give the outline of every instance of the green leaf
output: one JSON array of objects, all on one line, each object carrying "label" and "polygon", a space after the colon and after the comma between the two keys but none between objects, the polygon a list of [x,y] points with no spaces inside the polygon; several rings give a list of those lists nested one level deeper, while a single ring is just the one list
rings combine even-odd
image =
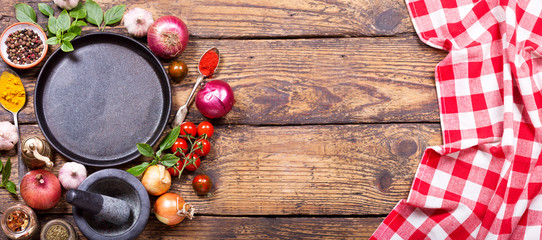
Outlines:
[{"label": "green leaf", "polygon": [[59,33],[59,28],[57,26],[57,20],[54,16],[50,16],[48,20],[48,32],[52,34],[50,35],[57,35],[58,31]]},{"label": "green leaf", "polygon": [[2,182],[5,186],[5,184],[9,179],[11,172],[11,162],[9,157],[6,163],[2,172]]},{"label": "green leaf", "polygon": [[78,3],[78,5],[69,12],[69,15],[74,18],[79,19],[83,19],[87,16],[87,12],[85,7],[84,7],[82,3]]},{"label": "green leaf", "polygon": [[54,15],[54,11],[52,7],[47,4],[43,3],[38,3],[38,7],[40,12],[46,16],[52,16]]},{"label": "green leaf", "polygon": [[68,28],[68,33],[72,33],[76,35],[76,36],[80,36],[81,34],[81,27],[79,26],[72,26],[72,28],[71,26],[69,30]]},{"label": "green leaf", "polygon": [[63,40],[61,44],[61,50],[65,52],[70,52],[74,50],[73,46],[70,41],[65,41]]},{"label": "green leaf", "polygon": [[180,126],[177,126],[170,131],[164,140],[160,143],[159,147],[162,151],[166,149],[168,149],[172,147],[176,140],[179,136],[180,130]]},{"label": "green leaf", "polygon": [[125,5],[118,5],[116,6],[115,6],[105,12],[104,20],[104,24],[107,25],[111,25],[116,23],[120,21],[122,18],[124,14],[125,10]]},{"label": "green leaf", "polygon": [[83,21],[79,20],[77,21],[75,21],[74,24],[76,26],[82,27],[83,26],[87,26],[87,23]]},{"label": "green leaf", "polygon": [[175,165],[179,160],[180,158],[173,154],[167,154],[161,159],[160,163],[167,167],[171,167]]},{"label": "green leaf", "polygon": [[44,42],[49,45],[54,45],[59,44],[59,39],[56,37],[52,37],[48,39]]},{"label": "green leaf", "polygon": [[67,11],[65,10],[63,10],[59,16],[56,24],[59,29],[63,32],[68,30],[70,27],[71,23],[71,19]]},{"label": "green leaf", "polygon": [[65,34],[62,40],[65,41],[70,41],[74,39],[77,35],[74,33],[70,32],[66,34]]},{"label": "green leaf", "polygon": [[16,10],[16,18],[21,22],[27,22],[36,23],[36,14],[33,8],[28,5],[29,4],[20,3],[15,5],[14,6]]},{"label": "green leaf", "polygon": [[149,144],[143,143],[137,143],[137,148],[140,153],[144,156],[149,157],[153,157],[154,153],[154,152],[152,148]]},{"label": "green leaf", "polygon": [[2,161],[1,160],[0,158],[0,173],[1,173],[4,166]]},{"label": "green leaf", "polygon": [[16,195],[17,194],[16,189],[16,185],[11,181],[7,181],[5,185],[5,186],[8,191],[9,192]]},{"label": "green leaf", "polygon": [[87,0],[85,4],[87,15],[85,18],[88,22],[97,26],[100,27],[103,20],[103,16],[104,14],[102,9],[97,3],[92,0]]},{"label": "green leaf", "polygon": [[126,171],[133,175],[137,177],[138,176],[145,172],[145,171],[150,164],[148,162],[144,162],[139,165],[132,167]]}]

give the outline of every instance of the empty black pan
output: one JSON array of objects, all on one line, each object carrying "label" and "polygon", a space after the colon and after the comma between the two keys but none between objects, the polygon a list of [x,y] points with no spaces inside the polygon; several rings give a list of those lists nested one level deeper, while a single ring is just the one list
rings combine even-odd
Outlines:
[{"label": "empty black pan", "polygon": [[87,34],[72,41],[75,51],[66,53],[59,49],[51,55],[41,70],[36,83],[34,99],[36,117],[40,128],[46,138],[57,151],[69,159],[89,166],[108,167],[128,162],[140,156],[137,150],[136,143],[156,144],[166,125],[171,109],[171,89],[167,75],[159,60],[145,46],[130,38],[121,35],[109,33]]}]

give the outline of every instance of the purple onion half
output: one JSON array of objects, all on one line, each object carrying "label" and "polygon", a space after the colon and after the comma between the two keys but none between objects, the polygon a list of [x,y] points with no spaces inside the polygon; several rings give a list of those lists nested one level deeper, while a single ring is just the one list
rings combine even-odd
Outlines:
[{"label": "purple onion half", "polygon": [[196,106],[198,109],[205,117],[213,119],[215,118],[219,118],[227,114],[232,108],[235,102],[234,95],[233,91],[229,84],[221,80],[214,80],[205,84],[204,88],[199,91],[196,97]]}]

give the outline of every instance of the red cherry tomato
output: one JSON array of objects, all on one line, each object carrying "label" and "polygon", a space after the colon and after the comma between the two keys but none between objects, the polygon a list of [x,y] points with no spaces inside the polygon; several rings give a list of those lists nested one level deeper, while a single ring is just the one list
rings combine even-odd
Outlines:
[{"label": "red cherry tomato", "polygon": [[195,176],[192,183],[192,185],[197,194],[201,195],[205,195],[211,190],[212,186],[212,182],[210,178],[206,175],[202,174]]},{"label": "red cherry tomato", "polygon": [[214,127],[211,123],[207,121],[203,121],[197,126],[197,130],[198,136],[203,136],[203,134],[206,134],[207,136],[207,138],[209,138],[213,135],[214,131]]},{"label": "red cherry tomato", "polygon": [[[198,155],[191,153],[193,154],[189,154],[187,157],[190,161],[194,161],[195,165],[197,166],[194,166],[194,164],[188,164],[185,168],[186,170],[191,171],[196,171],[199,167],[201,163],[200,159]],[[180,160],[184,162],[181,163],[184,165],[186,161],[184,159]]]},{"label": "red cherry tomato", "polygon": [[181,125],[180,135],[190,135],[195,138],[197,133],[197,129],[195,124],[191,122],[185,122],[181,124]]},{"label": "red cherry tomato", "polygon": [[[189,148],[187,143],[184,139],[180,138],[177,138],[177,139],[173,145],[172,144],[171,150],[176,156],[181,157],[182,155],[180,151],[181,151],[186,154],[187,153]],[[180,150],[177,152],[178,149],[182,149]]]},{"label": "red cherry tomato", "polygon": [[199,139],[195,141],[194,146],[194,153],[198,155],[199,156],[205,156],[209,153],[211,149],[211,145],[209,141],[206,139]]},{"label": "red cherry tomato", "polygon": [[[179,175],[179,171],[173,167],[169,168],[167,168],[168,171],[172,177],[177,177]],[[180,166],[176,166],[176,167],[180,169]]]}]

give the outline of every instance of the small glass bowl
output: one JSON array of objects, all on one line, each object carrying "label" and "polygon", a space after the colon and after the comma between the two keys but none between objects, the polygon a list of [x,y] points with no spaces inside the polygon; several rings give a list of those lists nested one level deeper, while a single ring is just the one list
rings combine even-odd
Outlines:
[{"label": "small glass bowl", "polygon": [[[48,45],[44,42],[47,40],[47,36],[41,27],[35,24],[27,22],[18,22],[7,27],[4,31],[0,37],[0,56],[6,63],[12,67],[20,69],[26,69],[31,68],[35,66],[41,62],[45,57],[47,53]],[[29,64],[17,64],[9,60],[7,52],[8,47],[5,42],[9,35],[12,33],[23,29],[29,29],[35,32],[41,40],[44,47],[42,54],[38,59],[33,62]]]},{"label": "small glass bowl", "polygon": [[59,225],[65,227],[68,232],[68,235],[67,239],[70,240],[77,240],[78,238],[77,234],[75,231],[74,227],[68,222],[62,219],[53,219],[45,224],[42,228],[41,232],[40,237],[41,240],[47,240],[47,233],[50,228],[56,225]]},{"label": "small glass bowl", "polygon": [[[33,210],[29,207],[25,205],[21,204],[17,204],[8,208],[4,211],[3,215],[0,220],[0,224],[3,231],[8,238],[17,240],[24,239],[29,239],[37,233],[39,229],[39,225],[37,216]],[[7,222],[9,215],[16,211],[20,211],[28,216],[28,223],[26,227],[21,231],[13,231],[8,227]]]}]

